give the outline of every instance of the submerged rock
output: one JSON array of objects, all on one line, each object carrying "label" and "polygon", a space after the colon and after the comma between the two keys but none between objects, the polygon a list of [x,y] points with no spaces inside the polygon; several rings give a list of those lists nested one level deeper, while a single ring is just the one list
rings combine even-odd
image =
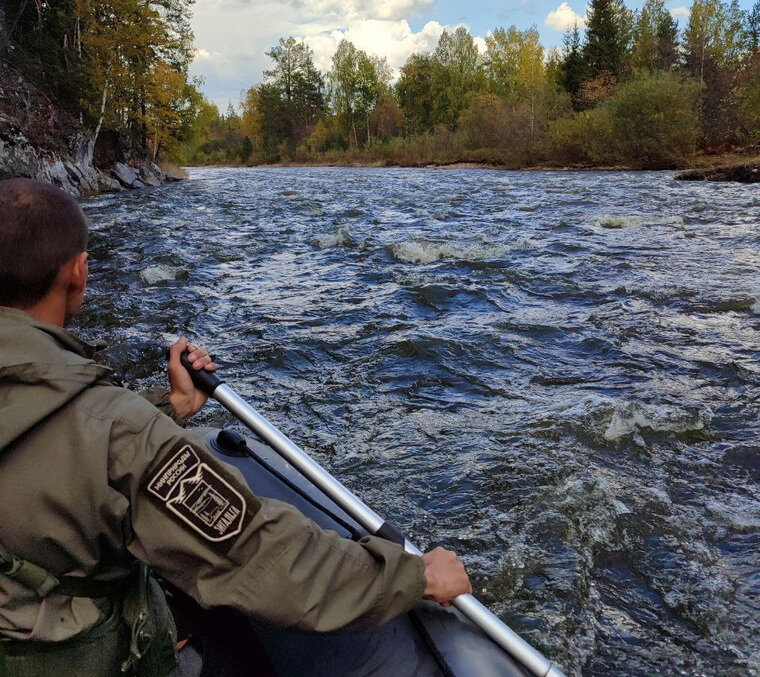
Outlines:
[{"label": "submerged rock", "polygon": [[684,180],[697,181],[701,180],[714,181],[732,181],[746,183],[756,183],[760,182],[760,162],[755,161],[705,169],[697,169],[685,171],[676,175],[676,180]]}]

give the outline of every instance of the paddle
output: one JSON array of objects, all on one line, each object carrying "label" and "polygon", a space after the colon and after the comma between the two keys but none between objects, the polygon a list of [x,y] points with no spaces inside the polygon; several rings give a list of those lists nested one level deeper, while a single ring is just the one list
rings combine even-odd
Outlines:
[{"label": "paddle", "polygon": [[[213,372],[193,369],[184,352],[181,356],[181,363],[188,371],[195,385],[216,400],[265,442],[370,533],[401,544],[407,552],[419,556],[424,553],[402,536],[398,530],[387,522],[333,477],[266,419],[243,400]],[[454,606],[512,657],[538,677],[565,677],[560,668],[544,657],[470,594],[463,594],[453,600]]]}]

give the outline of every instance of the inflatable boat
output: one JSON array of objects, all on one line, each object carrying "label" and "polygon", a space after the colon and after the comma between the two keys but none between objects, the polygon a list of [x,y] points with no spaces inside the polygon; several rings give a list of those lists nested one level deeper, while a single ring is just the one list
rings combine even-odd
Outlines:
[{"label": "inflatable boat", "polygon": [[[281,677],[366,677],[370,676],[417,677],[531,677],[528,673],[456,609],[444,609],[435,603],[423,602],[409,613],[373,630],[324,634],[315,634],[255,625],[254,632],[268,657],[274,672]],[[367,534],[366,530],[262,440],[243,436],[232,430],[200,429],[208,448],[221,460],[237,468],[255,494],[284,501],[294,506],[325,529],[333,530],[343,537],[358,540]]]}]

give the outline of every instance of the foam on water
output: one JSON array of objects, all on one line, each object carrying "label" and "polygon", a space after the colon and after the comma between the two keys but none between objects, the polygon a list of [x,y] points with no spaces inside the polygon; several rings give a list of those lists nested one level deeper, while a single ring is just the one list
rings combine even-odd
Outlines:
[{"label": "foam on water", "polygon": [[186,274],[186,270],[181,268],[160,264],[147,267],[140,272],[140,277],[145,284],[150,285],[155,285],[162,282],[179,279]]},{"label": "foam on water", "polygon": [[339,227],[335,233],[323,233],[315,236],[311,241],[313,246],[319,249],[325,249],[343,246],[350,246],[354,243],[349,230],[347,227]]},{"label": "foam on water", "polygon": [[401,262],[427,264],[444,259],[474,261],[478,261],[493,258],[498,258],[500,254],[500,248],[495,247],[474,245],[470,246],[447,242],[437,242],[421,240],[419,241],[408,241],[390,245],[390,250],[394,258]]},{"label": "foam on water", "polygon": [[707,414],[702,416],[681,410],[671,406],[644,406],[628,402],[617,402],[612,405],[612,412],[605,412],[603,419],[610,413],[610,420],[603,434],[604,439],[609,441],[614,442],[647,430],[662,433],[680,433],[705,431]]},{"label": "foam on water", "polygon": [[598,218],[595,223],[600,227],[606,229],[621,229],[632,228],[640,226],[651,226],[684,225],[684,218],[680,216],[653,216],[631,215],[606,215]]}]

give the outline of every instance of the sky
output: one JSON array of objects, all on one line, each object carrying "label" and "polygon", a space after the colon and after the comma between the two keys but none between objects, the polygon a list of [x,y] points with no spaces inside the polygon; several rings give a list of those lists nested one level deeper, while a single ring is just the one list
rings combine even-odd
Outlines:
[{"label": "sky", "polygon": [[[585,16],[585,0],[200,0],[196,0],[192,24],[195,37],[196,56],[190,73],[203,79],[202,92],[224,112],[230,102],[237,106],[244,90],[263,80],[263,72],[271,63],[265,54],[283,37],[292,36],[306,41],[313,50],[316,64],[324,73],[329,70],[332,55],[341,39],[346,38],[369,53],[385,57],[396,73],[413,51],[433,51],[443,30],[464,24],[473,34],[482,51],[485,45],[484,37],[495,28],[513,25],[522,30],[535,26],[539,31],[542,43],[547,50],[561,45],[563,32],[576,21],[582,27]],[[666,0],[666,4],[683,29],[688,16],[689,0]],[[627,7],[638,9],[645,0],[626,0]],[[742,9],[749,9],[754,0],[739,0]]]}]

